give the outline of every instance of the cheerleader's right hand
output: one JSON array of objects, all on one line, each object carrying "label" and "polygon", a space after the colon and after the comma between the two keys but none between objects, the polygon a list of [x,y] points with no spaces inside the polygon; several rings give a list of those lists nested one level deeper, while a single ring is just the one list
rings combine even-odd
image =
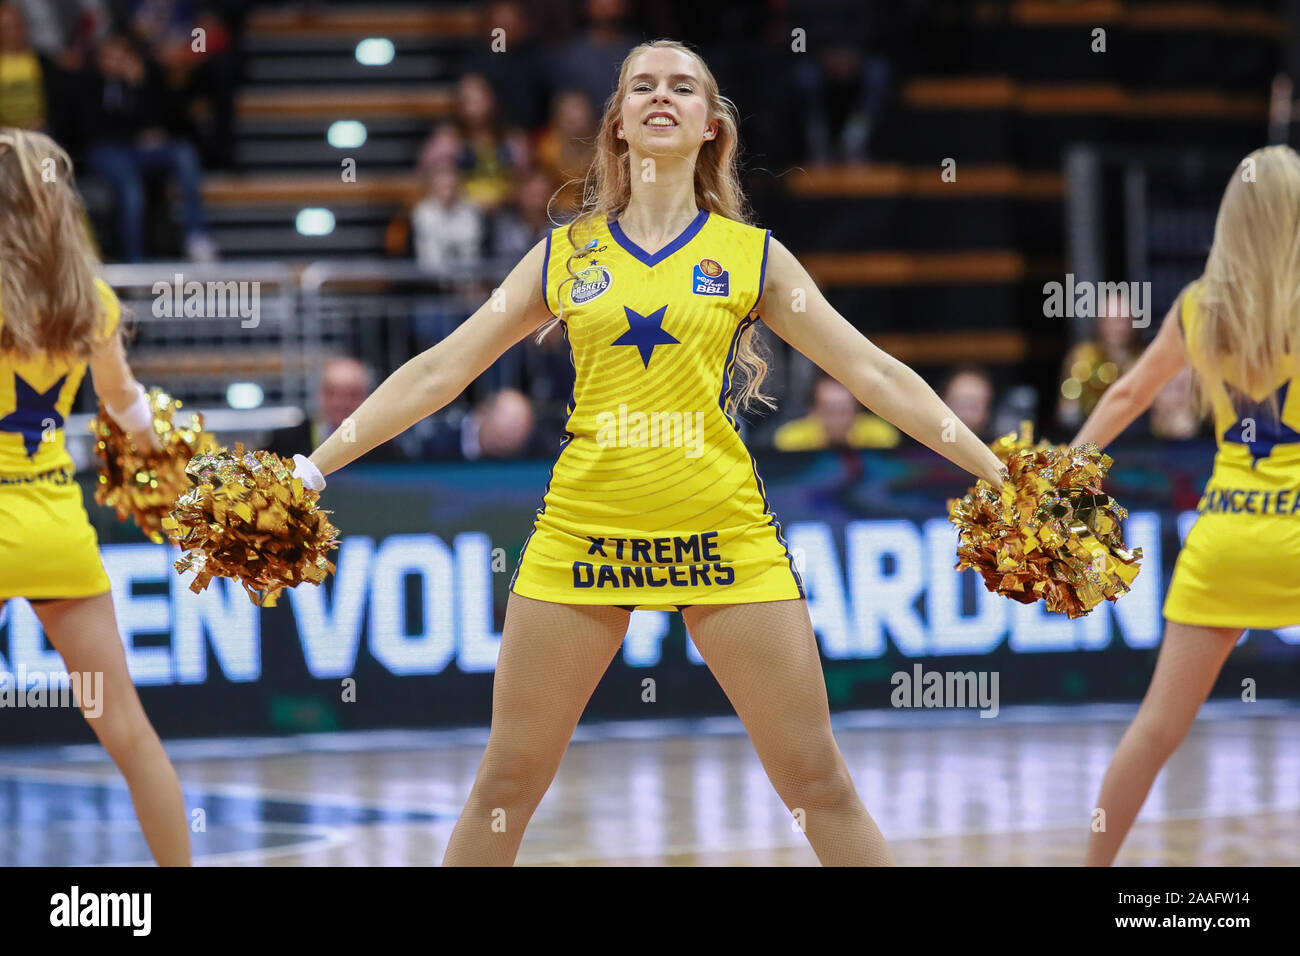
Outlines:
[{"label": "cheerleader's right hand", "polygon": [[324,489],[326,485],[325,478],[316,465],[304,455],[297,454],[293,456],[294,465],[293,476],[302,480],[304,487],[318,492]]}]

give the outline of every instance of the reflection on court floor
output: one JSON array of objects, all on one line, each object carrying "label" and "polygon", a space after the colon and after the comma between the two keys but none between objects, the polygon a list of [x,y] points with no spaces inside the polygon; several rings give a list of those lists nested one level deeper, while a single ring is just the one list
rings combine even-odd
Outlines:
[{"label": "reflection on court floor", "polygon": [[[867,712],[835,715],[836,736],[867,807],[904,865],[1078,865],[1101,778],[1134,706],[1007,709],[990,721],[968,712]],[[196,863],[203,865],[438,865],[481,758],[487,730],[445,732],[381,732],[251,740],[169,742],[191,814]],[[524,837],[520,865],[817,865],[817,860],[772,788],[736,719],[582,725]],[[1208,704],[1191,735],[1158,779],[1118,862],[1133,865],[1300,865],[1300,709],[1279,703]],[[97,746],[0,751],[0,865],[136,865],[150,860],[124,785]]]}]

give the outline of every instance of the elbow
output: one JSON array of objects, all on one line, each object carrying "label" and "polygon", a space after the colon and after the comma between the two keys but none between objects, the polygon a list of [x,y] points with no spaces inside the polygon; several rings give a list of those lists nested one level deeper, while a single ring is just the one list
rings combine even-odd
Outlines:
[{"label": "elbow", "polygon": [[445,362],[435,362],[431,356],[427,358],[421,369],[418,383],[419,403],[422,417],[426,417],[445,405],[450,399],[446,397],[448,390],[454,387]]},{"label": "elbow", "polygon": [[1137,407],[1141,404],[1140,397],[1130,380],[1125,377],[1121,377],[1103,394],[1103,400],[1126,409]]},{"label": "elbow", "polygon": [[892,357],[882,352],[858,364],[857,386],[859,399],[870,407],[892,389],[897,387],[899,373],[906,367]]}]

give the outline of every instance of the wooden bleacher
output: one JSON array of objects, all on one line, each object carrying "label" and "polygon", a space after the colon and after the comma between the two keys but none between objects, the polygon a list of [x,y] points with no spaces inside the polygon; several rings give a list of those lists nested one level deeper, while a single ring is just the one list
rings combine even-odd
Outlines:
[{"label": "wooden bleacher", "polygon": [[[927,70],[901,80],[893,115],[881,136],[880,161],[865,166],[800,169],[783,176],[780,207],[764,211],[775,234],[797,253],[836,307],[906,361],[941,363],[962,360],[1014,365],[1064,344],[1064,329],[1042,324],[1041,284],[1064,273],[1062,152],[1071,141],[1213,144],[1246,152],[1262,142],[1267,115],[1268,58],[1287,29],[1284,20],[1263,5],[1235,3],[1018,0],[1008,4],[972,4],[971,50],[961,71]],[[416,151],[434,121],[451,116],[457,57],[478,41],[478,5],[431,9],[380,6],[259,9],[248,19],[250,55],[270,65],[296,55],[331,57],[339,79],[306,87],[289,81],[252,84],[238,99],[246,170],[206,181],[203,194],[219,217],[219,244],[235,253],[296,259],[381,254],[382,227],[420,188],[411,171]],[[359,38],[388,35],[430,64],[428,76],[384,85],[381,73],[359,71],[347,59]],[[352,230],[328,243],[297,237],[275,220],[304,205],[328,206],[347,216]],[[323,146],[324,130],[335,119],[360,119],[372,130],[366,146],[344,153]],[[357,182],[341,185],[336,168],[342,155],[356,156]],[[1090,53],[1089,34],[1098,26],[1108,30],[1108,53]],[[956,180],[942,180],[940,163],[951,156],[958,163]]]}]

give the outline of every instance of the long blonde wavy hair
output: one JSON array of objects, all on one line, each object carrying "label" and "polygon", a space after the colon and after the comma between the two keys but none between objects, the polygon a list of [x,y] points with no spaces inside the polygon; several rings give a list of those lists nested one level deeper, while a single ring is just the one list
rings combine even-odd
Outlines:
[{"label": "long blonde wavy hair", "polygon": [[11,128],[0,128],[0,317],[0,350],[27,360],[41,354],[56,358],[87,358],[96,343],[104,308],[93,282],[99,261],[87,230],[84,206],[74,186],[72,165],[67,153],[45,134]]},{"label": "long blonde wavy hair", "polygon": [[[1273,391],[1289,360],[1293,370],[1300,369],[1300,156],[1288,146],[1277,145],[1255,150],[1238,166],[1226,188],[1217,216],[1214,237],[1202,278],[1201,316],[1188,352],[1199,383],[1198,391],[1203,410],[1229,400],[1226,383],[1253,395]],[[1268,399],[1274,414],[1280,414],[1274,393]]]},{"label": "long blonde wavy hair", "polygon": [[[710,120],[718,121],[716,137],[701,143],[694,172],[695,202],[701,210],[751,225],[749,209],[740,184],[738,168],[738,114],[733,102],[721,94],[716,80],[701,56],[680,42],[663,39],[638,45],[629,52],[620,67],[618,85],[605,104],[595,144],[596,154],[583,182],[583,206],[568,226],[567,235],[574,251],[566,265],[569,276],[559,287],[579,279],[572,262],[583,257],[583,247],[594,231],[593,224],[624,212],[632,196],[629,145],[616,135],[634,61],[639,55],[654,49],[673,49],[689,55],[696,63]],[[735,355],[738,370],[735,395],[728,400],[745,409],[761,404],[775,409],[775,402],[760,389],[770,366],[755,322],[742,333]],[[563,319],[563,299],[558,295],[561,313],[540,330],[539,340]],[[587,240],[574,237],[580,230],[588,233]]]}]

